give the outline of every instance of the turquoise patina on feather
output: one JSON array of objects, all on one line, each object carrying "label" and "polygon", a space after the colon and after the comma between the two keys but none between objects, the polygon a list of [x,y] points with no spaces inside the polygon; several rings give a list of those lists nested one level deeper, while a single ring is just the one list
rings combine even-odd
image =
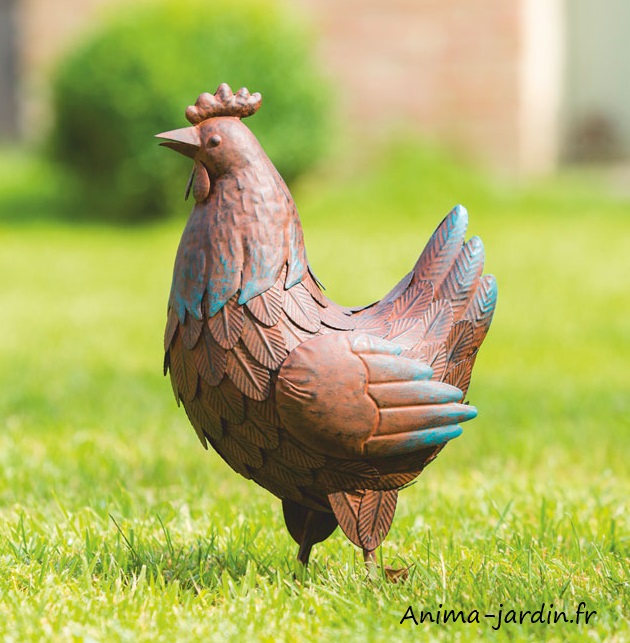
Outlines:
[{"label": "turquoise patina on feather", "polygon": [[[197,319],[202,318],[201,303],[206,287],[206,255],[204,249],[197,244],[183,243],[183,237],[178,249],[175,263],[169,303],[175,310],[179,319],[183,323],[187,311]],[[194,209],[186,227],[187,237],[193,239],[198,238],[202,224],[200,216]]]},{"label": "turquoise patina on feather", "polygon": [[[286,264],[288,269],[285,287],[289,288],[303,280],[308,270],[302,229],[295,206],[282,179],[249,131],[237,119],[213,118],[213,135],[228,141],[235,137],[233,130],[238,129],[236,138],[252,136],[247,145],[238,148],[248,150],[248,155],[230,168],[229,172],[216,173],[210,165],[208,172],[212,183],[208,197],[195,205],[183,234],[176,258],[170,304],[176,309],[179,318],[183,321],[186,311],[197,318],[201,315],[201,302],[206,291],[208,295],[208,313],[210,317],[218,313],[231,297],[239,293],[238,303],[243,304],[272,287]],[[209,132],[201,136],[208,139]]]}]

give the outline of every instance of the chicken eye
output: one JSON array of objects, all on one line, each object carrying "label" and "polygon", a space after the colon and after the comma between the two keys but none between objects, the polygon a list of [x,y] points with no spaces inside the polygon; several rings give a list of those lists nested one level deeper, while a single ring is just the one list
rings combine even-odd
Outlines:
[{"label": "chicken eye", "polygon": [[208,145],[211,147],[215,147],[219,145],[220,144],[222,139],[221,138],[218,134],[215,134],[210,137],[208,141]]}]

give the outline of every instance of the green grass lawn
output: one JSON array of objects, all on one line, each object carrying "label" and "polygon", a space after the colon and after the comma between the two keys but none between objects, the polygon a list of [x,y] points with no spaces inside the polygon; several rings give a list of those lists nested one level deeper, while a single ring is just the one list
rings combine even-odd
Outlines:
[{"label": "green grass lawn", "polygon": [[[630,514],[630,203],[594,192],[578,178],[523,192],[494,187],[449,167],[406,149],[363,178],[314,177],[298,191],[310,261],[332,297],[346,304],[366,303],[381,296],[412,266],[432,230],[455,202],[465,203],[471,215],[470,233],[483,236],[488,268],[499,280],[499,302],[494,323],[476,366],[469,395],[480,415],[401,498],[395,522],[380,554],[385,564],[412,566],[409,581],[396,585],[366,576],[359,553],[339,532],[315,550],[307,574],[295,573],[296,546],[285,531],[278,500],[230,470],[215,453],[203,451],[162,374],[162,333],[173,258],[188,207],[183,205],[180,220],[152,227],[122,230],[46,222],[21,225],[12,211],[0,226],[0,636],[6,642],[53,640],[70,641],[351,640],[630,640]],[[410,605],[418,619],[422,610],[479,611],[480,623],[399,623]],[[542,609],[545,623],[501,624],[483,615]],[[595,613],[587,624],[545,622],[550,606],[573,619],[580,603]]]}]

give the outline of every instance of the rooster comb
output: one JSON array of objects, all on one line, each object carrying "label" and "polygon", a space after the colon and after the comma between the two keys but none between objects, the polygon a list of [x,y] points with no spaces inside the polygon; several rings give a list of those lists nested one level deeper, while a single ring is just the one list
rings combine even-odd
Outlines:
[{"label": "rooster comb", "polygon": [[244,118],[253,114],[259,109],[262,99],[260,93],[251,94],[244,86],[234,94],[227,83],[222,83],[213,95],[206,92],[201,94],[194,105],[187,108],[186,117],[191,124],[196,125],[209,118],[221,116],[230,116]]}]

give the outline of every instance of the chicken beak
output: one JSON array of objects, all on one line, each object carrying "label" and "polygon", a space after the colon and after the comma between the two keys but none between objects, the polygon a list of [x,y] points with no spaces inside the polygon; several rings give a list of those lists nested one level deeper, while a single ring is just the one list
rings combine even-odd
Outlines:
[{"label": "chicken beak", "polygon": [[173,130],[156,135],[156,138],[165,139],[160,145],[174,150],[190,158],[194,159],[201,146],[201,142],[198,128],[194,126],[185,128]]}]

